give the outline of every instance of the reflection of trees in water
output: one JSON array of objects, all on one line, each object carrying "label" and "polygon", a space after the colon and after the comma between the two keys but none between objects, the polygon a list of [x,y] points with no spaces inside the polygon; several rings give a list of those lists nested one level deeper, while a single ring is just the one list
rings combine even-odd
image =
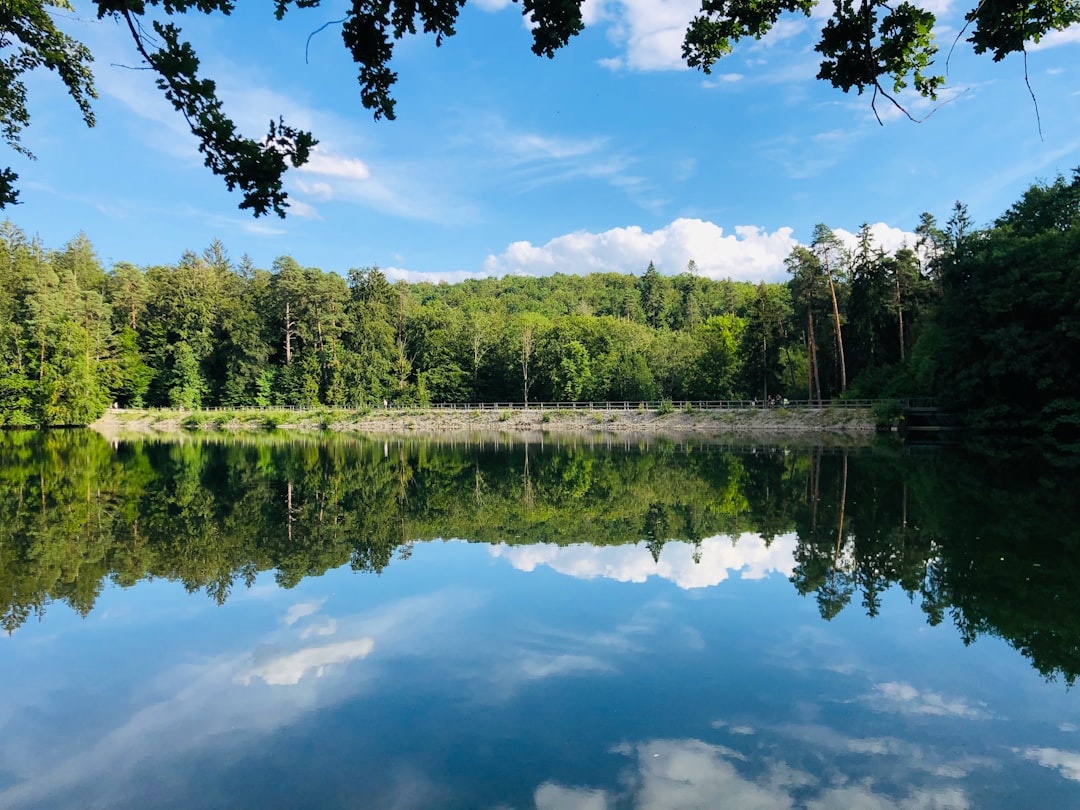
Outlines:
[{"label": "reflection of trees in water", "polygon": [[223,603],[238,583],[250,586],[260,572],[272,570],[282,588],[348,563],[354,570],[379,572],[396,557],[407,557],[413,543],[445,536],[486,543],[645,544],[656,561],[672,539],[692,543],[699,562],[702,538],[758,531],[766,542],[793,530],[798,536],[793,582],[800,594],[813,595],[827,620],[851,605],[857,594],[870,617],[879,613],[883,592],[897,585],[919,602],[933,625],[950,616],[967,642],[984,633],[1000,635],[1032,659],[1039,671],[1072,679],[1080,670],[1080,558],[1076,553],[1080,509],[1072,497],[1076,475],[1047,470],[1030,460],[967,461],[953,454],[911,455],[900,450],[741,448],[669,443],[614,448],[583,443],[434,446],[417,441],[264,439],[125,443],[114,447],[93,432],[8,433],[0,438],[0,597],[4,602],[3,626],[10,632],[57,600],[87,614],[107,579],[125,587],[148,577],[168,578]]}]

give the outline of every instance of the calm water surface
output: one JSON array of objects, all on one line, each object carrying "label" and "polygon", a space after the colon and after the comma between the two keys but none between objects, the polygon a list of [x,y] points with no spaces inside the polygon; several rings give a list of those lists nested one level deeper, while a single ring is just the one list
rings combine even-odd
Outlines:
[{"label": "calm water surface", "polygon": [[0,808],[298,808],[853,808],[1080,807],[1080,701],[1070,686],[1080,669],[1080,515],[1075,473],[1042,459],[907,450],[576,441],[437,445],[417,441],[273,438],[110,443],[93,433],[0,434],[0,589],[6,632],[0,639]]}]

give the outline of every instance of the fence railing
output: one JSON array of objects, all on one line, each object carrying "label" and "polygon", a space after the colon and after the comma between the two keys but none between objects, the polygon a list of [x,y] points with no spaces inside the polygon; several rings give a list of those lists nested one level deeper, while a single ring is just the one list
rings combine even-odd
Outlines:
[{"label": "fence railing", "polygon": [[432,403],[428,404],[396,403],[336,406],[251,406],[195,408],[188,411],[210,412],[247,411],[251,410],[313,412],[324,411],[435,410],[527,410],[550,411],[599,410],[634,411],[678,410],[689,411],[767,409],[840,409],[847,410],[870,409],[879,404],[896,403],[903,408],[936,409],[936,401],[930,398],[894,399],[867,399],[793,400],[780,398],[767,401],[759,399],[721,400],[638,400],[616,401],[537,402]]}]

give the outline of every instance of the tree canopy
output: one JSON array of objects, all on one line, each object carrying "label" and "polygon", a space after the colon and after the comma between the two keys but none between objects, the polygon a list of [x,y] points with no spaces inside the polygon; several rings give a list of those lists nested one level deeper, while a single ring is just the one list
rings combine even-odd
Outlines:
[{"label": "tree canopy", "polygon": [[[272,212],[284,217],[287,205],[281,179],[288,168],[305,164],[316,141],[313,134],[279,120],[270,122],[265,136],[254,138],[242,134],[224,109],[214,81],[201,74],[199,57],[174,20],[190,12],[230,16],[235,4],[227,0],[93,0],[99,18],[111,17],[130,33],[135,51],[156,77],[157,86],[196,136],[207,167],[243,196],[239,207],[259,216]],[[836,0],[816,48],[822,59],[817,77],[844,91],[872,92],[872,107],[880,95],[900,106],[894,94],[909,87],[924,97],[935,98],[945,79],[936,71],[935,14],[909,2],[893,4],[880,0]],[[72,9],[68,0],[9,0],[0,4],[0,133],[11,148],[28,155],[20,134],[30,121],[24,75],[40,67],[56,73],[79,108],[87,125],[94,125],[94,89],[90,49],[57,27],[56,12]],[[437,44],[452,35],[465,0],[352,0],[340,22],[342,43],[359,69],[360,99],[376,118],[395,118],[395,102],[391,92],[398,76],[391,68],[396,42],[419,31],[434,35]],[[743,38],[763,38],[784,15],[810,15],[817,0],[702,0],[700,12],[688,25],[682,52],[687,64],[707,72]],[[999,0],[979,3],[966,14],[962,34],[978,54],[987,53],[996,61],[1080,20],[1080,6],[1073,0]],[[536,55],[551,57],[584,27],[580,0],[521,0],[522,14],[528,19]],[[0,209],[17,201],[16,173],[0,168]],[[274,14],[280,21],[288,11],[319,7],[321,0],[275,0]]]}]

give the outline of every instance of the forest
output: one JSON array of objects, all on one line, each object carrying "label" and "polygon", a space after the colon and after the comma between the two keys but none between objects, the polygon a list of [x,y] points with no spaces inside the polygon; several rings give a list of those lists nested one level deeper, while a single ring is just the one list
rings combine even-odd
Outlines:
[{"label": "forest", "polygon": [[705,278],[691,265],[672,276],[672,268],[628,268],[625,274],[576,275],[572,266],[552,276],[485,278],[453,284],[391,282],[377,267],[353,268],[344,275],[302,265],[289,255],[277,258],[268,270],[232,256],[219,241],[172,264],[139,267],[121,261],[104,268],[87,236],[80,233],[60,249],[48,248],[7,220],[0,228],[0,426],[86,425],[110,407],[365,407],[377,404],[693,400],[932,396],[975,428],[1043,431],[1072,438],[1080,429],[1080,172],[1071,177],[1034,185],[989,227],[976,228],[959,202],[942,227],[927,213],[916,230],[918,242],[890,254],[875,245],[865,225],[851,251],[823,224],[787,257],[788,281],[758,284]]}]

